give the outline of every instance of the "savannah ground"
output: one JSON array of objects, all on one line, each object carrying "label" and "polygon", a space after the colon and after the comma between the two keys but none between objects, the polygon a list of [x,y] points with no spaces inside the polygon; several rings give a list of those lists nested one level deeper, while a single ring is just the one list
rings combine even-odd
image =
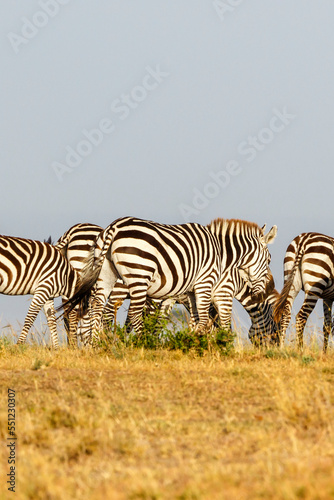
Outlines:
[{"label": "savannah ground", "polygon": [[[186,500],[209,499],[334,499],[334,351],[332,347],[326,356],[315,343],[300,354],[294,348],[257,350],[239,345],[226,355],[214,349],[200,353],[193,349],[186,353],[176,350],[135,348],[110,346],[93,352],[63,348],[56,352],[36,345],[18,347],[2,340],[0,352],[1,399],[0,412],[1,451],[0,462],[1,499],[14,498],[18,500],[89,499],[173,499]],[[7,440],[8,436],[7,412],[8,388],[15,390],[16,410],[16,481],[15,494],[7,490],[6,477],[9,472]]]}]

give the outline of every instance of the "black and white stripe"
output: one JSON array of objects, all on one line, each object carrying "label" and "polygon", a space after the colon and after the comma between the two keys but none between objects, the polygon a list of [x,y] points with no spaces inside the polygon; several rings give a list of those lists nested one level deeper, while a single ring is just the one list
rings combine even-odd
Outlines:
[{"label": "black and white stripe", "polygon": [[24,343],[28,333],[40,310],[44,306],[53,346],[58,347],[58,340],[55,314],[52,299],[59,296],[71,297],[79,281],[79,275],[70,265],[58,249],[49,243],[8,236],[0,236],[0,293],[8,295],[21,295],[32,294],[33,298],[30,305],[18,343]]},{"label": "black and white stripe", "polygon": [[[55,245],[61,252],[70,264],[76,271],[81,272],[85,264],[90,249],[103,229],[103,228],[95,224],[87,223],[78,223],[69,228],[59,239]],[[76,310],[72,310],[68,315],[64,314],[64,323],[67,335],[68,343],[73,346],[77,346],[77,331],[79,318]],[[69,298],[67,297],[63,297],[63,303]]]},{"label": "black and white stripe", "polygon": [[279,327],[273,318],[273,309],[279,292],[274,287],[274,281],[272,276],[268,283],[267,290],[268,296],[261,302],[253,299],[248,286],[246,283],[239,283],[239,287],[235,297],[242,305],[250,316],[251,322],[251,326],[248,333],[249,337],[253,344],[258,345],[279,344],[279,334],[278,336]]},{"label": "black and white stripe", "polygon": [[129,311],[129,318],[136,331],[140,333],[142,325],[142,312],[147,296],[159,300],[187,293],[193,306],[191,312],[196,311],[196,329],[207,326],[213,286],[227,269],[236,268],[249,285],[254,299],[265,292],[270,273],[269,267],[270,255],[266,244],[276,237],[276,225],[266,236],[258,225],[244,221],[217,219],[206,227],[193,223],[178,225],[165,225],[130,217],[124,217],[115,221],[102,232],[95,243],[95,248],[102,248],[93,255],[92,251],[85,270],[82,283],[71,300],[65,306],[65,310],[69,310],[84,299],[96,283],[92,303],[92,314],[94,337],[97,337],[104,305],[118,278],[122,279],[129,289],[131,301]]},{"label": "black and white stripe", "polygon": [[[244,282],[238,272],[234,275],[236,280],[235,287],[235,297],[245,309],[249,315],[251,320],[251,325],[248,334],[251,341],[256,345],[273,344],[278,344],[279,340],[278,331],[279,327],[273,319],[273,307],[279,294],[274,287],[274,281],[272,276],[268,285],[268,295],[263,302],[256,301],[252,298],[251,291],[247,283]],[[103,329],[108,329],[114,320],[118,309],[125,300],[130,298],[129,289],[121,280],[117,280],[113,290],[103,310]],[[189,310],[187,302],[187,295],[175,298],[175,300],[168,299],[162,302],[155,302],[152,307],[148,301],[146,304],[146,310],[155,312],[157,305],[160,304],[163,311],[169,311],[170,307],[176,302],[182,304]],[[215,321],[218,315],[215,299],[215,286],[212,293],[212,305],[210,308],[210,318]],[[214,322],[217,327],[221,326],[219,322]],[[83,337],[87,338],[87,332],[83,333]]]},{"label": "black and white stripe", "polygon": [[296,330],[299,348],[303,347],[303,334],[306,322],[319,299],[323,299],[324,321],[323,327],[324,341],[323,347],[326,352],[329,335],[332,325],[332,306],[334,298],[334,238],[318,233],[301,233],[288,246],[284,260],[284,286],[275,306],[274,319],[281,322],[281,342],[283,343],[286,331],[290,321],[292,305],[301,288],[305,293],[304,302],[296,317]]}]

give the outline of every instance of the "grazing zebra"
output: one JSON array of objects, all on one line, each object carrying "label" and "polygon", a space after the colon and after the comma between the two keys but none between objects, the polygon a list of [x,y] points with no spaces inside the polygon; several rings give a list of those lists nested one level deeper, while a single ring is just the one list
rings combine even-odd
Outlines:
[{"label": "grazing zebra", "polygon": [[246,283],[242,286],[236,294],[235,297],[242,305],[250,316],[251,324],[248,334],[252,343],[256,345],[275,344],[279,344],[279,337],[278,333],[280,325],[275,322],[273,318],[273,308],[279,292],[274,287],[274,281],[272,275],[267,288],[267,296],[263,302],[255,301],[252,297],[248,286]]},{"label": "grazing zebra", "polygon": [[[239,273],[235,273],[235,297],[245,309],[249,315],[251,320],[251,325],[248,333],[251,341],[256,345],[271,344],[279,344],[278,326],[273,319],[273,307],[279,294],[274,287],[274,281],[272,275],[268,287],[268,296],[263,302],[253,301],[248,284],[243,281]],[[118,280],[103,310],[103,320],[105,330],[114,320],[115,314],[120,306],[125,300],[130,298],[129,289],[122,281]],[[212,304],[210,307],[210,318],[214,320],[217,316],[217,308],[215,298],[215,290],[217,286],[216,284],[212,293]],[[175,301],[182,304],[188,309],[187,304],[187,295],[175,299]],[[169,300],[161,302],[162,310],[166,307],[170,308],[171,304]],[[216,327],[220,326],[219,322],[215,322]],[[155,306],[152,310],[155,311]]]},{"label": "grazing zebra", "polygon": [[305,325],[319,298],[323,299],[324,321],[323,327],[324,341],[323,348],[325,353],[327,349],[329,334],[331,330],[332,319],[331,314],[334,297],[334,238],[317,233],[302,233],[291,242],[287,249],[284,261],[284,286],[277,300],[274,310],[274,319],[277,321],[281,320],[281,342],[284,342],[285,334],[291,318],[291,310],[293,302],[301,289],[305,292],[304,302],[296,317],[296,329],[298,344],[301,349],[303,345],[303,334]]},{"label": "grazing zebra", "polygon": [[52,345],[58,347],[58,340],[55,314],[52,299],[61,295],[71,297],[79,281],[79,275],[70,265],[58,249],[49,243],[8,236],[0,236],[0,293],[8,295],[33,295],[18,343],[24,343],[28,333],[43,305],[51,335]]},{"label": "grazing zebra", "polygon": [[[84,266],[85,259],[87,258],[90,248],[94,243],[97,237],[103,229],[103,228],[97,225],[89,223],[80,223],[74,225],[63,234],[56,243],[55,247],[58,248],[71,265],[76,271],[81,272]],[[76,310],[72,310],[68,315],[64,315],[64,323],[67,334],[68,342],[72,346],[77,345],[77,339],[78,315]],[[69,298],[67,297],[63,297],[63,303]]]},{"label": "grazing zebra", "polygon": [[[92,246],[103,228],[95,224],[89,223],[78,223],[69,228],[59,239],[55,245],[66,258],[73,268],[78,271],[81,272],[84,266],[84,263],[88,255],[90,247]],[[76,310],[72,310],[69,314],[63,317],[68,339],[68,343],[73,346],[77,344],[77,335],[79,318]],[[86,344],[85,337],[85,329],[82,325],[79,330],[84,344]],[[123,283],[119,279],[117,285],[121,287]],[[63,296],[64,303],[68,299]]]},{"label": "grazing zebra", "polygon": [[93,338],[98,338],[97,331],[101,320],[103,307],[118,278],[122,279],[129,289],[130,299],[129,318],[137,333],[141,334],[142,324],[142,313],[147,296],[159,300],[188,293],[190,299],[192,315],[196,309],[198,320],[196,329],[204,328],[208,322],[212,288],[224,271],[233,267],[237,268],[243,278],[249,284],[253,299],[264,293],[269,279],[269,267],[270,255],[266,245],[274,240],[277,230],[275,225],[266,236],[262,229],[256,224],[244,221],[217,219],[206,227],[195,223],[176,225],[165,225],[130,217],[123,217],[110,224],[98,238],[94,246],[102,249],[94,254],[93,247],[84,272],[82,281],[75,294],[64,306],[65,312],[69,311],[80,302],[87,311],[86,298],[95,284],[91,307]]}]

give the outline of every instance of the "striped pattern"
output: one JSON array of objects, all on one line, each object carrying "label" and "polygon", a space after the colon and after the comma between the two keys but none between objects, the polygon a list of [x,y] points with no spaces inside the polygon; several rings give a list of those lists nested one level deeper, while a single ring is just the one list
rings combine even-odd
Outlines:
[{"label": "striped pattern", "polygon": [[90,248],[95,242],[98,236],[103,229],[103,228],[95,224],[89,223],[79,223],[74,225],[69,229],[60,237],[55,246],[60,250],[70,263],[74,269],[80,270],[84,267],[84,262],[87,257]]},{"label": "striped pattern", "polygon": [[[95,267],[93,274],[88,274],[88,293],[97,279],[92,305],[92,327],[94,338],[98,338],[98,330],[101,324],[103,307],[119,276],[128,287],[131,299],[129,311],[129,318],[136,331],[140,334],[142,326],[142,311],[148,297],[159,299],[184,293],[190,288],[195,290],[199,298],[200,327],[206,325],[209,318],[208,313],[212,287],[220,274],[220,265],[216,240],[207,228],[197,224],[165,225],[134,218],[126,217],[117,220],[105,229],[95,244],[102,249],[91,264]],[[80,290],[78,296],[80,300],[82,295]]]},{"label": "striped pattern", "polygon": [[[275,344],[279,344],[278,326],[273,319],[273,307],[279,294],[274,287],[274,281],[272,277],[268,285],[268,295],[266,299],[260,303],[252,299],[250,290],[247,284],[243,281],[238,272],[235,276],[236,280],[235,285],[235,297],[245,309],[249,315],[251,320],[251,326],[248,333],[251,341],[256,345]],[[114,320],[115,315],[119,307],[125,300],[130,298],[129,289],[122,281],[118,280],[103,310],[103,325],[104,329],[108,328]],[[218,317],[215,299],[215,286],[212,293],[212,305],[210,308],[210,316],[213,321]],[[187,296],[177,297],[176,302],[183,304],[188,310],[187,303]],[[170,299],[160,302],[162,309],[170,309]],[[220,323],[215,321],[215,326],[219,327]],[[150,305],[146,302],[146,308],[148,307],[150,312]],[[151,309],[155,311],[156,305]]]},{"label": "striped pattern", "polygon": [[130,217],[126,217],[117,220],[105,229],[96,242],[96,247],[101,249],[90,255],[81,285],[72,299],[65,305],[65,309],[69,310],[86,298],[95,283],[93,302],[92,325],[95,339],[101,322],[103,306],[119,277],[128,286],[131,300],[129,311],[129,318],[136,331],[140,334],[142,326],[142,311],[148,296],[157,300],[180,295],[187,292],[192,304],[191,310],[197,313],[193,318],[197,329],[207,326],[213,285],[218,281],[223,271],[236,267],[250,287],[253,299],[264,293],[270,276],[269,266],[270,256],[267,246],[276,236],[276,226],[265,236],[262,229],[255,224],[244,221],[217,219],[206,227],[192,223],[180,225],[165,225]]},{"label": "striped pattern", "polygon": [[301,289],[305,292],[304,302],[296,317],[296,330],[299,348],[303,347],[303,334],[305,325],[319,298],[323,299],[324,319],[323,331],[324,335],[324,351],[326,351],[332,324],[332,305],[334,298],[334,239],[328,236],[317,233],[302,233],[293,240],[287,249],[284,261],[284,287],[275,304],[274,317],[276,321],[281,320],[281,342],[283,343],[286,331],[291,318],[291,311],[293,302]]},{"label": "striped pattern", "polygon": [[43,306],[45,311],[51,334],[52,346],[58,347],[58,342],[55,314],[53,304],[49,300],[62,295],[70,298],[79,280],[79,275],[69,264],[58,249],[46,242],[42,242],[20,238],[5,236],[0,236],[0,293],[8,295],[21,295],[32,294],[33,296],[18,343],[24,343],[28,333],[39,312]]},{"label": "striped pattern", "polygon": [[274,287],[274,281],[272,276],[267,287],[267,296],[263,302],[254,301],[251,295],[247,284],[239,283],[239,290],[236,294],[235,297],[242,305],[249,314],[251,321],[251,326],[248,333],[249,337],[253,344],[258,345],[279,344],[279,325],[273,320],[273,310],[279,293]]},{"label": "striped pattern", "polygon": [[[103,229],[103,228],[95,224],[87,223],[79,223],[74,225],[61,236],[54,247],[58,248],[70,264],[76,271],[81,272],[84,266],[85,261],[88,255],[90,247],[94,244],[97,237]],[[64,313],[64,323],[67,335],[68,343],[72,346],[77,346],[77,334],[79,318],[76,310],[72,310],[68,315]],[[67,297],[63,297],[63,304],[69,298]]]}]

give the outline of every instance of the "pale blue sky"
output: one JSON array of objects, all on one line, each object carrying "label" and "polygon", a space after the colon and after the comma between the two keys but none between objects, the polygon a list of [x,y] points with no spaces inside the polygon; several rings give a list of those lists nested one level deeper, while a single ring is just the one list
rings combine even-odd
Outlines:
[{"label": "pale blue sky", "polygon": [[[282,284],[282,262],[287,244],[302,231],[319,231],[334,236],[333,214],[330,208],[333,175],[334,87],[333,55],[334,43],[334,4],[329,0],[246,0],[233,7],[236,2],[220,1],[220,11],[213,0],[140,0],[79,0],[18,0],[0,5],[1,115],[1,233],[40,240],[51,235],[55,239],[76,222],[92,222],[105,226],[119,216],[133,215],[161,222],[182,223],[185,218],[205,224],[215,217],[235,217],[278,226],[277,240],[271,248],[273,270],[278,289]],[[26,298],[0,296],[1,324],[23,320],[28,306]],[[77,149],[82,153],[74,169],[66,163],[66,154]],[[102,124],[105,131],[94,136],[96,145],[87,144],[87,134]],[[55,161],[68,168],[60,183],[54,169]],[[225,181],[219,185],[212,180],[216,173]],[[281,121],[273,117],[283,115]]]}]

